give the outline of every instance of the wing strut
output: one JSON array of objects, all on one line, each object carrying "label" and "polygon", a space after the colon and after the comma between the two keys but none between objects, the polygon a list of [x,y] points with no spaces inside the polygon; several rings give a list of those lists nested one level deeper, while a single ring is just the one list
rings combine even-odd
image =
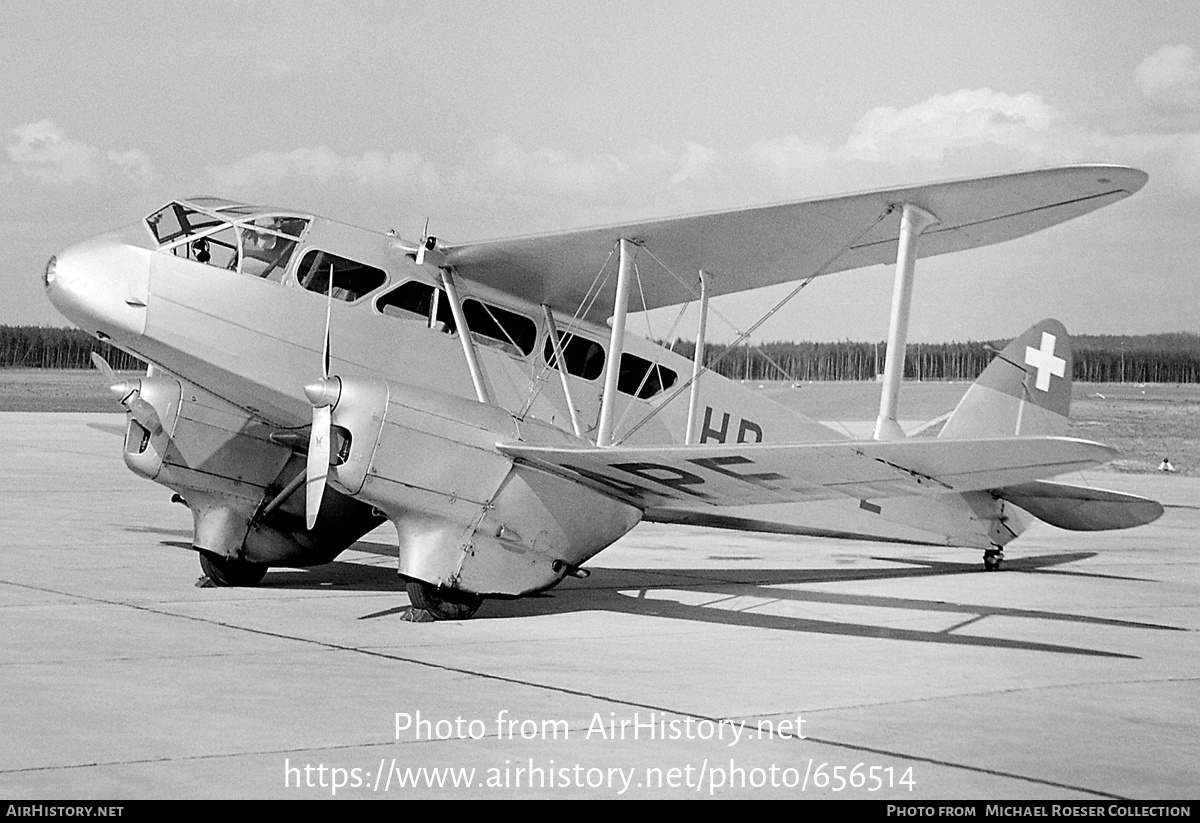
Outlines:
[{"label": "wing strut", "polygon": [[699,395],[699,380],[703,366],[706,337],[706,328],[708,309],[708,275],[702,268],[698,273],[700,285],[700,311],[698,323],[696,344],[694,354],[685,440],[685,444],[690,445],[695,442]]},{"label": "wing strut", "polygon": [[478,401],[490,405],[490,400],[474,347],[474,342],[466,322],[465,316],[453,277],[447,269],[443,268],[440,273],[445,292],[450,303],[451,312],[454,319]]},{"label": "wing strut", "polygon": [[874,436],[875,440],[891,440],[904,439],[905,435],[897,420],[898,396],[903,375],[915,263],[917,253],[916,244],[917,236],[928,227],[940,222],[935,215],[910,202],[904,202],[902,208],[894,285],[879,412]]},{"label": "wing strut", "polygon": [[623,349],[629,293],[633,270],[633,243],[622,237],[619,242],[619,266],[614,305],[614,311],[596,443],[600,446],[608,446],[612,444],[616,398]]},{"label": "wing strut", "polygon": [[568,409],[574,433],[578,437],[583,439],[584,435],[570,388],[566,364],[563,351],[563,343],[558,332],[551,307],[543,302],[542,307],[550,340],[552,344],[555,364],[560,374],[561,383]]}]

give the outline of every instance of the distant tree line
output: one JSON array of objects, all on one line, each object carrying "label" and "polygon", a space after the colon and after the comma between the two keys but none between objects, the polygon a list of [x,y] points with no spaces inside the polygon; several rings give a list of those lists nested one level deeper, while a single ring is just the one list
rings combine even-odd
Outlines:
[{"label": "distant tree line", "polygon": [[134,357],[94,338],[82,330],[53,327],[27,326],[0,326],[0,368],[49,368],[60,369],[91,368],[90,353],[98,351],[114,369],[123,370],[145,369],[145,363]]},{"label": "distant tree line", "polygon": [[[714,343],[706,347],[705,362],[716,372],[734,380],[873,380],[883,372],[886,348],[884,343],[846,341],[826,343],[802,342],[779,342],[739,346],[721,357],[725,347]],[[1092,382],[1200,383],[1200,335],[1179,333],[1175,334],[1130,336],[1072,336],[1074,358],[1073,379]],[[1008,340],[908,345],[904,373],[906,379],[968,381],[976,378]],[[669,346],[674,352],[691,359],[694,353],[694,342],[678,340]]]},{"label": "distant tree line", "polygon": [[[1074,336],[1074,379],[1091,382],[1133,382],[1200,383],[1200,335],[1184,333],[1131,336]],[[885,343],[844,341],[827,343],[805,342],[776,342],[736,347],[714,366],[716,372],[733,379],[826,381],[841,380],[873,380],[884,369]],[[31,326],[0,326],[0,368],[91,368],[90,353],[97,350],[116,369],[144,369],[143,362],[77,329]],[[908,345],[904,376],[909,379],[946,380],[973,380],[1008,341],[970,342]],[[668,347],[691,360],[695,343],[678,339]],[[724,349],[722,344],[710,344],[706,349],[706,363],[712,365]]]}]

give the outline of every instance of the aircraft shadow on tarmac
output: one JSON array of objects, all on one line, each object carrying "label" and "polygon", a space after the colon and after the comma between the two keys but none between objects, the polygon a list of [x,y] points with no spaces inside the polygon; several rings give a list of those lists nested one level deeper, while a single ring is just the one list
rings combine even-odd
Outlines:
[{"label": "aircraft shadow on tarmac", "polygon": [[[907,578],[981,573],[977,564],[901,558],[873,558],[907,565],[890,569],[752,569],[733,571],[705,569],[648,570],[630,569],[601,569],[595,584],[554,591],[557,597],[491,602],[479,616],[499,618],[561,613],[578,610],[601,610],[722,624],[815,633],[1137,659],[1135,655],[1010,638],[962,634],[956,632],[989,616],[1020,618],[1147,630],[1182,630],[1171,626],[1067,613],[877,595],[848,594],[792,588],[804,584]],[[937,631],[771,613],[763,609],[787,610],[789,605],[806,603],[961,615],[965,618]],[[1071,573],[1055,571],[1052,567],[1093,557],[1096,553],[1074,552],[1023,558],[1007,563],[1009,571],[1031,573]],[[684,593],[688,602],[672,598]]]},{"label": "aircraft shadow on tarmac", "polygon": [[[1171,626],[1059,612],[886,596],[817,591],[794,587],[810,584],[983,574],[976,563],[961,563],[909,558],[872,558],[897,565],[890,568],[852,569],[660,569],[596,568],[588,581],[567,580],[562,586],[538,596],[509,600],[490,600],[475,619],[512,619],[598,611],[811,633],[1135,659],[1136,655],[1014,638],[965,634],[958,631],[989,617],[1020,618],[1142,630],[1182,630]],[[391,591],[404,589],[393,566],[339,561],[306,570],[272,570],[263,585],[285,588],[326,588]],[[778,613],[807,604],[960,615],[964,618],[937,630],[887,626]],[[1007,573],[1054,574],[1126,580],[1137,579],[1060,569],[1064,565],[1097,556],[1094,552],[1068,552],[1021,558],[1006,562]],[[401,606],[361,616],[360,620],[406,616],[409,607]],[[357,551],[390,557],[392,550],[379,544],[360,543],[352,547]]]}]

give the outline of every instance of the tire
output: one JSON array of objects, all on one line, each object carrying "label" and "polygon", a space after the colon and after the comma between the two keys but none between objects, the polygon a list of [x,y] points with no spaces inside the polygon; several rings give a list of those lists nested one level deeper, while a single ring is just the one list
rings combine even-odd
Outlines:
[{"label": "tire", "polygon": [[268,564],[250,562],[242,559],[229,558],[207,551],[199,550],[199,560],[202,571],[216,587],[232,587],[253,586],[261,582],[269,568]]},{"label": "tire", "polygon": [[484,598],[480,595],[470,593],[455,589],[436,587],[422,581],[410,580],[405,585],[413,607],[424,610],[436,620],[462,620],[470,618],[480,607]]}]

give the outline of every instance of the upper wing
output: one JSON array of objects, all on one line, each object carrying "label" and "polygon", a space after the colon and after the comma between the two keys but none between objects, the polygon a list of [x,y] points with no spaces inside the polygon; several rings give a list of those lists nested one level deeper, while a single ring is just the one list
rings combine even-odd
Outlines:
[{"label": "upper wing", "polygon": [[[1131,195],[1143,186],[1148,176],[1137,169],[1092,164],[885,190],[761,207],[454,246],[447,248],[447,263],[464,276],[536,302],[573,313],[580,306],[609,252],[621,237],[638,242],[690,282],[700,268],[713,275],[710,293],[715,296],[896,260],[900,205],[908,201],[936,215],[940,222],[924,231],[916,247],[921,258],[1011,240],[1081,215]],[[642,284],[647,309],[685,302],[693,297],[669,277],[644,278]],[[615,285],[611,277],[599,305],[611,306]]]},{"label": "upper wing", "polygon": [[572,448],[500,444],[498,449],[508,455],[644,508],[684,504],[718,506],[810,501],[848,496],[862,499],[933,493],[961,492],[1010,486],[1083,468],[1115,458],[1117,451],[1094,442],[1062,437],[983,438],[979,439],[879,441],[840,441],[832,443],[775,445],[753,444],[601,448],[597,447]]}]

